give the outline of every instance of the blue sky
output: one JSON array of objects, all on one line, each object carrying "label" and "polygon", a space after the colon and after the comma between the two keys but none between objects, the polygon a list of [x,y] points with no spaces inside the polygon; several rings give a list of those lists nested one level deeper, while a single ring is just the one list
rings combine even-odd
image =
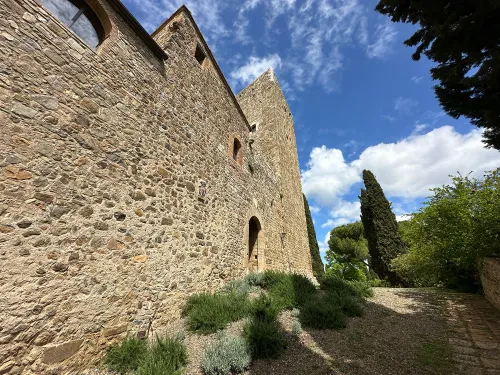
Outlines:
[{"label": "blue sky", "polygon": [[[500,166],[500,152],[484,149],[481,142],[481,133],[465,119],[454,120],[442,112],[432,90],[433,82],[428,71],[432,64],[426,60],[415,62],[411,59],[412,49],[404,46],[402,42],[412,34],[415,26],[390,23],[389,19],[375,12],[376,0],[250,0],[206,1],[186,0],[187,4],[234,92],[238,92],[272,65],[288,100],[294,117],[303,188],[309,200],[322,253],[324,255],[328,233],[335,226],[359,220],[359,196],[362,169],[370,169],[376,175],[400,220],[408,213],[416,210],[432,188],[447,183],[451,174],[472,172],[476,176]],[[125,5],[150,33],[184,2],[175,0],[123,0]]]}]

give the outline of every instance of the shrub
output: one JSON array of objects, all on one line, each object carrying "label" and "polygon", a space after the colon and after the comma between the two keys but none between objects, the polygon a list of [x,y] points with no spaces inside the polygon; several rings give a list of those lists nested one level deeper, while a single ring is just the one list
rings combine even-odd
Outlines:
[{"label": "shrub", "polygon": [[294,308],[293,310],[292,308],[291,315],[293,317],[299,317],[300,313],[300,310],[296,308]]},{"label": "shrub", "polygon": [[275,320],[259,320],[254,317],[247,322],[244,327],[244,337],[250,349],[253,359],[266,358],[277,358],[284,348],[285,344],[285,337],[279,326],[278,322]]},{"label": "shrub", "polygon": [[412,286],[444,286],[465,291],[477,291],[480,286],[478,265],[483,257],[500,253],[500,214],[500,168],[478,179],[460,175],[452,178],[452,183],[433,190],[433,195],[401,228],[403,238],[409,249],[393,261],[392,265],[398,274]]},{"label": "shrub", "polygon": [[203,334],[213,333],[226,327],[228,323],[239,320],[247,315],[249,311],[249,302],[246,295],[236,292],[232,292],[227,294],[221,293],[212,294],[204,293],[194,295],[189,298],[183,312],[184,316],[187,316],[187,326],[189,330]]},{"label": "shrub", "polygon": [[370,298],[374,296],[373,291],[369,282],[365,281],[348,281],[348,284],[356,291],[357,295],[363,298]]},{"label": "shrub", "polygon": [[360,297],[354,296],[343,291],[344,292],[334,292],[328,293],[328,295],[324,297],[326,302],[336,307],[340,308],[345,315],[354,317],[355,316],[361,316],[363,312],[363,301]]},{"label": "shrub", "polygon": [[368,282],[364,281],[348,281],[341,279],[337,277],[326,277],[321,280],[320,288],[328,292],[340,292],[349,294],[353,296],[365,298],[372,297],[373,295],[373,291],[370,286]]},{"label": "shrub", "polygon": [[222,292],[225,293],[231,294],[232,293],[238,293],[243,295],[247,295],[252,291],[254,287],[250,285],[246,279],[236,279],[238,280],[233,280],[228,283],[223,287]]},{"label": "shrub", "polygon": [[258,287],[262,286],[264,275],[263,273],[250,273],[246,275],[244,279],[250,286]]},{"label": "shrub", "polygon": [[104,364],[107,369],[117,372],[123,375],[130,371],[138,370],[141,361],[146,355],[148,348],[146,341],[138,339],[134,337],[128,337],[118,345],[113,346],[109,348],[104,359]]},{"label": "shrub", "polygon": [[302,332],[302,328],[300,322],[296,320],[295,319],[292,323],[291,329],[293,334],[298,335]]},{"label": "shrub", "polygon": [[166,375],[180,375],[183,367],[187,364],[187,353],[185,345],[179,339],[165,338],[159,338],[157,335],[155,342],[150,347],[144,361],[142,361],[137,373],[139,375],[155,375],[159,374]]},{"label": "shrub", "polygon": [[298,307],[304,303],[316,293],[316,288],[309,279],[301,275],[295,274],[288,274],[276,271],[267,271],[263,273],[262,287],[267,290],[275,305],[279,309]]},{"label": "shrub", "polygon": [[244,339],[240,337],[222,334],[217,337],[216,341],[207,346],[205,350],[202,362],[202,367],[206,375],[224,375],[241,373],[249,366],[251,359],[250,351]]},{"label": "shrub", "polygon": [[390,287],[390,283],[388,281],[384,280],[382,280],[377,277],[378,278],[373,278],[368,280],[368,284],[372,287]]},{"label": "shrub", "polygon": [[344,314],[340,307],[335,305],[329,299],[324,296],[318,296],[311,299],[300,309],[300,322],[303,326],[312,328],[323,329],[327,328],[330,329],[345,328]]},{"label": "shrub", "polygon": [[252,302],[251,308],[251,312],[253,317],[259,320],[266,321],[272,321],[276,320],[278,315],[279,311],[275,304],[273,302],[271,298],[266,295],[262,293],[259,297]]}]

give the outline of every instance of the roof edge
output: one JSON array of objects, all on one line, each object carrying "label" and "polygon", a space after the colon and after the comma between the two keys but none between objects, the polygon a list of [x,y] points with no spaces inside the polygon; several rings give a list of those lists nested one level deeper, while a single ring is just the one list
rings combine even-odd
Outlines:
[{"label": "roof edge", "polygon": [[201,41],[210,58],[213,62],[216,70],[221,79],[238,111],[242,117],[249,131],[251,130],[250,125],[233,92],[228,83],[217,62],[212,53],[205,39],[192,15],[192,14],[185,4],[178,9],[166,20],[150,35],[153,37],[161,30],[175,17],[181,13],[184,12],[190,19],[196,32],[200,38]]},{"label": "roof edge", "polygon": [[166,53],[156,42],[153,38],[142,26],[138,21],[128,10],[123,3],[119,0],[107,0],[108,2],[114,9],[129,25],[145,43],[152,51],[156,56],[164,60],[168,59],[168,55]]}]

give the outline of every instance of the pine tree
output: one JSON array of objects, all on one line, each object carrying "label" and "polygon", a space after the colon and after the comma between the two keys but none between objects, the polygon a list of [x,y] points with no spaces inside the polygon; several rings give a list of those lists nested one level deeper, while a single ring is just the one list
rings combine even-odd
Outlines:
[{"label": "pine tree", "polygon": [[398,230],[398,224],[395,216],[391,209],[391,204],[386,198],[382,189],[372,172],[364,169],[363,178],[366,189],[361,189],[360,201],[361,203],[361,218],[364,228],[364,234],[368,244],[368,248],[370,256],[370,266],[377,275],[382,279],[387,279],[393,286],[401,283],[396,273],[391,270],[391,261],[400,254],[403,250],[404,245]]},{"label": "pine tree", "polygon": [[440,82],[434,88],[437,97],[444,110],[451,116],[455,118],[462,116],[469,118],[474,125],[484,129],[484,141],[486,145],[500,150],[500,0],[434,0],[430,1],[402,0],[380,0],[376,7],[377,11],[390,17],[395,22],[419,24],[419,29],[404,43],[408,46],[416,48],[412,58],[419,61],[422,53],[433,62],[434,67],[430,70],[433,79]]},{"label": "pine tree", "polygon": [[311,256],[312,264],[313,275],[319,280],[324,274],[324,267],[321,258],[320,254],[313,222],[312,219],[307,199],[304,194],[303,196],[305,213],[306,219],[307,229],[309,241],[309,247]]}]

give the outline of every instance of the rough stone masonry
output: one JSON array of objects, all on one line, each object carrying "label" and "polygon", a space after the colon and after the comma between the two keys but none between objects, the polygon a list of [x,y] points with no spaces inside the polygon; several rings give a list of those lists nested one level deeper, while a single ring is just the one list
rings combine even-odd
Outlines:
[{"label": "rough stone masonry", "polygon": [[78,374],[99,360],[110,342],[127,334],[147,335],[153,331],[162,333],[177,323],[185,298],[193,292],[210,291],[250,271],[276,269],[312,275],[292,115],[273,71],[268,70],[235,98],[187,8],[183,7],[149,36],[118,0],[86,0],[87,5],[102,29],[98,48],[90,47],[39,0],[0,0],[0,264],[0,374]]}]

